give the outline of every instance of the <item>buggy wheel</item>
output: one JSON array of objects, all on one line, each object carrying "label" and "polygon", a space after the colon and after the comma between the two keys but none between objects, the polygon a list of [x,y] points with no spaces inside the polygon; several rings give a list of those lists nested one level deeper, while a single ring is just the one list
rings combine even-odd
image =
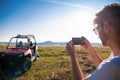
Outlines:
[{"label": "buggy wheel", "polygon": [[22,64],[22,71],[25,72],[29,70],[30,70],[30,69],[32,65],[32,63],[30,59],[28,58],[26,58]]}]

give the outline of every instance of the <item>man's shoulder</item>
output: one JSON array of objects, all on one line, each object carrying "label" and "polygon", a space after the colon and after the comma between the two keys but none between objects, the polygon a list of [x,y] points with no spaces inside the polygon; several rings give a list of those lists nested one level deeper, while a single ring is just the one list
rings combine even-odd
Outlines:
[{"label": "man's shoulder", "polygon": [[120,68],[120,56],[114,58],[109,62]]},{"label": "man's shoulder", "polygon": [[[116,57],[114,58],[108,59],[102,62],[101,66],[100,64],[99,66],[88,78],[88,80],[120,80],[120,76],[119,78],[120,74],[119,75],[120,70],[120,57]],[[106,76],[105,77],[105,75],[106,75]]]}]

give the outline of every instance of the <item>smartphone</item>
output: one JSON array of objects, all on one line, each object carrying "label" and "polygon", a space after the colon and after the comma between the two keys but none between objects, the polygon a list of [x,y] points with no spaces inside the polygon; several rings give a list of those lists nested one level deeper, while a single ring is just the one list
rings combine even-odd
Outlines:
[{"label": "smartphone", "polygon": [[72,40],[74,45],[83,45],[84,43],[84,38],[82,37],[73,37]]}]

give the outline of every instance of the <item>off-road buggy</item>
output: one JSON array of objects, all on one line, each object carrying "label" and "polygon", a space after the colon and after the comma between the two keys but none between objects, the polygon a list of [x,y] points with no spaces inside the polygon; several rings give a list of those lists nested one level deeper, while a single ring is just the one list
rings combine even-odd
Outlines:
[{"label": "off-road buggy", "polygon": [[11,38],[7,47],[4,51],[0,52],[0,61],[1,69],[4,71],[6,71],[10,73],[10,75],[14,76],[12,77],[17,77],[19,76],[30,69],[32,65],[32,62],[36,60],[38,57],[36,49],[36,40],[34,36],[35,35],[16,35],[18,36],[14,37]]}]

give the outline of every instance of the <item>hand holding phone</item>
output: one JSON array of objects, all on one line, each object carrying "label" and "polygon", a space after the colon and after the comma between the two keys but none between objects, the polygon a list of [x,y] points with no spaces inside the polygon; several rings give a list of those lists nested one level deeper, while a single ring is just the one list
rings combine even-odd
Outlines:
[{"label": "hand holding phone", "polygon": [[83,45],[84,43],[84,38],[82,37],[73,37],[72,40],[74,45]]}]

